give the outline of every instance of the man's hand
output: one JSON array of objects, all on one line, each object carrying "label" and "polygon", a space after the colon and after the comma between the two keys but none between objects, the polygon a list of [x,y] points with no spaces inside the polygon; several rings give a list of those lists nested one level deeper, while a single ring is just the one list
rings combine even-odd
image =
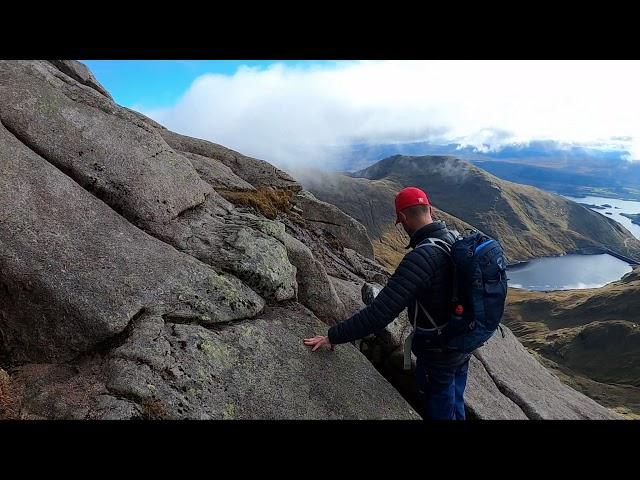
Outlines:
[{"label": "man's hand", "polygon": [[332,352],[335,350],[335,345],[331,344],[329,340],[328,336],[314,336],[316,337],[304,339],[304,344],[313,347],[311,351],[315,351],[324,345],[329,346]]}]

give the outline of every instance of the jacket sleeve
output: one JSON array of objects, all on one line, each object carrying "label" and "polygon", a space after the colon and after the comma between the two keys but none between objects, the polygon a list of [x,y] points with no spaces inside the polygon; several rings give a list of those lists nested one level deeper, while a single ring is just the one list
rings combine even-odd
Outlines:
[{"label": "jacket sleeve", "polygon": [[429,288],[434,268],[434,261],[431,255],[427,254],[420,249],[407,253],[394,273],[389,279],[386,285],[369,305],[346,320],[330,328],[328,332],[329,341],[333,344],[347,343],[367,336],[383,329],[397,317],[410,303],[414,301],[419,291]]}]

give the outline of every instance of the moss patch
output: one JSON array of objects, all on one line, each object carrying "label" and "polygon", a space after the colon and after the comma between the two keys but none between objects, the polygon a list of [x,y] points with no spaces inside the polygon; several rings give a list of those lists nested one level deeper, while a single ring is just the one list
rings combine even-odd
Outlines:
[{"label": "moss patch", "polygon": [[225,403],[223,410],[223,419],[226,420],[230,420],[235,418],[235,405],[231,403]]},{"label": "moss patch", "polygon": [[209,340],[205,340],[199,344],[198,347],[204,354],[216,364],[220,365],[224,368],[232,368],[234,363],[232,356],[232,352],[226,345]]},{"label": "moss patch", "polygon": [[168,420],[173,418],[169,413],[166,408],[158,398],[152,397],[150,398],[145,398],[142,402],[142,408],[143,418],[151,420]]},{"label": "moss patch", "polygon": [[224,198],[236,206],[244,206],[252,208],[269,219],[275,219],[280,212],[288,212],[291,206],[291,199],[294,193],[290,190],[275,189],[271,187],[261,187],[252,191],[242,191],[218,190],[218,193]]},{"label": "moss patch", "polygon": [[17,400],[14,393],[9,375],[4,370],[0,369],[0,420],[17,418]]}]

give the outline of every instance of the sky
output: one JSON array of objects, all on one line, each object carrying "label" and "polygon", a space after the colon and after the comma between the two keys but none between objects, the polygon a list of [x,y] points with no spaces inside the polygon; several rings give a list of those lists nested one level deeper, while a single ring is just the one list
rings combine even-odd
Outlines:
[{"label": "sky", "polygon": [[[214,73],[224,75],[233,75],[240,66],[264,68],[276,62],[267,60],[111,60],[81,60],[86,64],[119,104],[131,108],[135,106],[139,108],[167,108],[173,106],[186,91],[198,76],[209,73]],[[309,64],[313,62],[297,61],[281,61],[284,65]]]},{"label": "sky", "polygon": [[264,61],[102,61],[84,61],[118,103],[141,112],[174,131],[209,140],[280,166],[320,166],[336,161],[336,146],[358,143],[388,143],[426,141],[436,143],[457,143],[484,151],[496,151],[507,145],[547,139],[568,146],[578,145],[604,149],[622,149],[628,151],[628,160],[640,160],[640,61]]}]

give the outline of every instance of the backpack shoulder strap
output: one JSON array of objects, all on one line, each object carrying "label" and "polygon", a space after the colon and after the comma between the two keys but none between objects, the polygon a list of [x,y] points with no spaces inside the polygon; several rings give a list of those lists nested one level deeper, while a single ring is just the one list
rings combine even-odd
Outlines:
[{"label": "backpack shoulder strap", "polygon": [[[423,305],[422,305],[416,297],[415,304],[414,316],[412,324],[412,330],[410,334],[405,340],[403,347],[404,359],[403,366],[404,370],[411,370],[411,348],[413,337],[418,329],[417,322],[418,309],[420,308],[433,326],[433,329],[420,329],[426,331],[436,331],[439,336],[441,334],[443,329],[447,324],[439,326],[437,324]],[[415,247],[432,246],[441,250],[452,260],[450,245],[445,241],[441,239],[429,237]],[[457,290],[454,280],[454,292]]]},{"label": "backpack shoulder strap", "polygon": [[416,248],[430,245],[435,247],[441,250],[449,256],[451,256],[451,248],[449,244],[442,239],[429,237],[415,247]]}]

